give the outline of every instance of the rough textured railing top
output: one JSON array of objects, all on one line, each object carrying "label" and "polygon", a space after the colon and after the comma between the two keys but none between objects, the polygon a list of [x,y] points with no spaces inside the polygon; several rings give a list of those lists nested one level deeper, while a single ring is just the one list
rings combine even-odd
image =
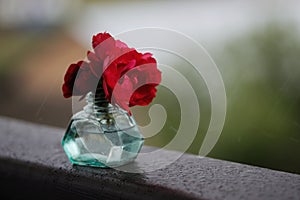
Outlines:
[{"label": "rough textured railing top", "polygon": [[72,166],[62,150],[60,143],[64,130],[22,122],[7,118],[0,118],[0,181],[2,185],[0,197],[4,195],[10,195],[14,197],[42,197],[47,199],[65,197],[76,199],[82,198],[87,199],[142,199],[177,199],[300,199],[300,175],[282,172],[209,158],[202,158],[192,155],[184,154],[179,160],[165,168],[151,172],[139,174],[126,173],[112,169],[106,169]]}]

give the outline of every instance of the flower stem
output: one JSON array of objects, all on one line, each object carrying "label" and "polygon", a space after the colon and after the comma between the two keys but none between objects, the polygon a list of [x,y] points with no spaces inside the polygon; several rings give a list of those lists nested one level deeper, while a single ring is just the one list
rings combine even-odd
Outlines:
[{"label": "flower stem", "polygon": [[104,88],[103,90],[102,82],[102,78],[97,86],[97,88],[94,97],[94,103],[95,107],[99,109],[103,114],[104,112],[104,117],[102,118],[100,122],[105,125],[110,126],[114,124],[114,119],[111,113],[110,112],[109,106],[109,102],[105,97]]},{"label": "flower stem", "polygon": [[94,98],[95,105],[101,108],[107,108],[109,104],[108,100],[105,97],[104,89],[103,88],[102,83],[102,79],[100,79],[99,83],[98,83]]}]

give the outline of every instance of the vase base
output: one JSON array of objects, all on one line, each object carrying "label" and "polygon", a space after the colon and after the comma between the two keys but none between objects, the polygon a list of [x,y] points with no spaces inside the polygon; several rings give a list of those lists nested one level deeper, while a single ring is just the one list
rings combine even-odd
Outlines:
[{"label": "vase base", "polygon": [[128,159],[125,161],[120,161],[112,162],[108,164],[105,164],[99,161],[105,159],[104,156],[103,156],[99,154],[83,154],[76,158],[76,160],[70,159],[71,163],[75,165],[83,166],[87,166],[105,168],[118,167],[133,162],[135,158],[129,159]]},{"label": "vase base", "polygon": [[133,127],[126,130],[117,130],[110,132],[103,132],[95,121],[91,120],[82,120],[80,119],[71,121],[70,125],[67,130],[62,142],[63,147],[68,157],[72,164],[84,166],[90,166],[103,168],[114,167],[118,167],[129,163],[133,161],[137,156],[143,144],[144,140],[139,132],[137,126],[133,126]]}]

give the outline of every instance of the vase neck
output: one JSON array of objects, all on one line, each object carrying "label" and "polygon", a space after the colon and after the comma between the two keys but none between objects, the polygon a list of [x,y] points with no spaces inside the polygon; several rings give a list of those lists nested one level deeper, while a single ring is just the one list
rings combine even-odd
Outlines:
[{"label": "vase neck", "polygon": [[96,91],[96,94],[92,93],[94,92],[89,92],[86,96],[86,100],[87,104],[84,108],[84,110],[88,113],[100,114],[103,113],[110,113],[114,112],[117,108],[110,104],[105,97],[104,93]]},{"label": "vase neck", "polygon": [[100,87],[98,86],[94,94],[92,92],[91,98],[92,96],[95,105],[99,107],[106,108],[108,105],[109,107],[109,103],[108,101],[105,97],[105,94],[102,86]]}]

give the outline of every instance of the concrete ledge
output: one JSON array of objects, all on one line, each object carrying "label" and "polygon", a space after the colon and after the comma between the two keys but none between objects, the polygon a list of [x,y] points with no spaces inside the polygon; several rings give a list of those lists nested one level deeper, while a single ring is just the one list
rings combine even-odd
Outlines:
[{"label": "concrete ledge", "polygon": [[0,177],[1,189],[0,198],[7,197],[11,199],[16,199],[28,197],[32,198],[55,199],[148,199],[272,199],[300,199],[300,175],[292,174],[230,162],[207,158],[200,159],[196,156],[185,154],[175,163],[166,168],[149,173],[137,174],[126,173],[111,169],[103,169],[74,166],[70,164],[60,145],[64,130],[15,120],[1,117],[0,122]]}]

